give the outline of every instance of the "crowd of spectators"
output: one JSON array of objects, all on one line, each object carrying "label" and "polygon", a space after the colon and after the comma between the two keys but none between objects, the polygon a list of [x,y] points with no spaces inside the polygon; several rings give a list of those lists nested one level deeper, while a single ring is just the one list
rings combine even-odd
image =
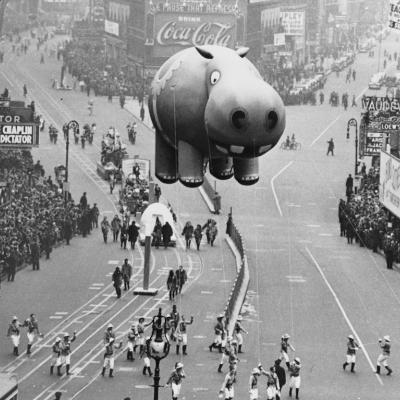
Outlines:
[{"label": "crowd of spectators", "polygon": [[83,208],[81,204],[76,204],[72,198],[65,199],[59,186],[53,182],[50,176],[45,180],[44,170],[39,161],[34,164],[30,151],[2,150],[0,154],[0,181],[8,195],[0,208],[0,268],[0,272],[7,271],[9,275],[9,280],[13,280],[16,268],[23,263],[32,263],[34,257],[44,254],[49,257],[53,247],[57,244],[65,240],[69,243],[70,238],[75,234],[80,233],[85,234],[87,229],[85,223],[88,219],[89,206]]},{"label": "crowd of spectators", "polygon": [[383,250],[387,258],[388,254],[395,261],[400,262],[400,220],[382,205],[379,200],[379,167],[375,168],[370,168],[368,172],[363,171],[360,187],[355,194],[352,190],[348,195],[348,201],[340,200],[338,212],[340,227],[340,235],[346,237],[349,244],[353,244],[353,240],[362,247],[366,247],[376,252]]},{"label": "crowd of spectators", "polygon": [[104,45],[95,44],[87,42],[79,42],[74,40],[65,43],[63,53],[63,61],[68,71],[75,79],[81,90],[85,90],[89,93],[92,89],[95,95],[114,96],[123,95],[137,97],[141,103],[144,96],[148,89],[147,85],[144,85],[142,77],[137,73],[125,65],[122,65],[116,61],[105,56],[104,51]]}]

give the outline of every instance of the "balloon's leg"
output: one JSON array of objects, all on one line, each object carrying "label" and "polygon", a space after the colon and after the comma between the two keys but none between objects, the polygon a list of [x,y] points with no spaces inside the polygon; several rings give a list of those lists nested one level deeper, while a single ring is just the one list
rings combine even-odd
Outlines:
[{"label": "balloon's leg", "polygon": [[173,183],[178,180],[177,161],[177,157],[176,150],[171,146],[156,132],[155,149],[155,175],[161,182],[166,183]]},{"label": "balloon's leg", "polygon": [[233,162],[234,166],[234,177],[240,184],[245,185],[251,185],[257,183],[259,179],[259,169],[258,158],[251,158],[247,159],[241,158],[234,158]]},{"label": "balloon's leg", "polygon": [[211,159],[209,161],[209,169],[211,174],[216,178],[221,180],[225,180],[231,178],[233,175],[233,160],[230,156],[225,158]]},{"label": "balloon's leg", "polygon": [[203,172],[203,156],[196,148],[184,141],[178,141],[178,157],[179,179],[183,185],[190,187],[197,187],[202,185],[204,173]]}]

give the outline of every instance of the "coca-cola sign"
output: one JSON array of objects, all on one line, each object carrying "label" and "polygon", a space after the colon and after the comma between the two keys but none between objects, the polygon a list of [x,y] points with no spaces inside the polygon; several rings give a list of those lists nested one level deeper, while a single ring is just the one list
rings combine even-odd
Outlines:
[{"label": "coca-cola sign", "polygon": [[154,50],[153,57],[168,57],[185,47],[204,45],[209,44],[230,47],[234,48],[236,37],[236,19],[234,15],[214,14],[201,15],[199,14],[186,14],[158,13],[155,15]]}]

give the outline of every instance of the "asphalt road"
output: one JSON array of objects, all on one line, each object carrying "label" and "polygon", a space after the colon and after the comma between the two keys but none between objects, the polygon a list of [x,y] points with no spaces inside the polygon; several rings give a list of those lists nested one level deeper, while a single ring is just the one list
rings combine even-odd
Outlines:
[{"label": "asphalt road", "polygon": [[[332,107],[325,103],[321,106],[292,106],[287,108],[287,134],[295,133],[303,148],[296,152],[275,149],[260,159],[260,182],[254,187],[242,187],[232,180],[216,183],[223,200],[223,215],[220,220],[220,233],[229,207],[233,207],[234,220],[245,238],[251,271],[250,291],[246,302],[244,327],[248,330],[239,368],[239,383],[236,388],[237,399],[247,399],[247,381],[251,370],[260,361],[268,367],[278,355],[280,336],[287,331],[303,364],[301,398],[314,399],[371,399],[376,398],[397,399],[400,387],[396,377],[400,368],[400,359],[397,352],[400,323],[396,317],[400,307],[400,277],[396,271],[386,271],[383,258],[355,245],[350,246],[339,235],[337,216],[338,199],[344,196],[346,175],[354,171],[354,135],[348,142],[345,137],[348,118],[359,118],[360,108]],[[17,276],[17,283],[2,287],[1,317],[2,327],[12,314],[28,315],[32,303],[40,310],[40,318],[49,339],[59,331],[78,329],[81,333],[73,347],[73,377],[57,380],[48,376],[48,363],[40,364],[50,353],[46,341],[32,359],[20,358],[15,371],[23,379],[20,386],[23,398],[48,399],[55,389],[66,390],[65,398],[89,399],[93,398],[118,399],[127,394],[145,399],[152,397],[150,389],[142,387],[150,382],[140,375],[140,365],[135,361],[133,366],[118,358],[117,377],[113,382],[98,377],[101,358],[98,345],[106,323],[113,315],[119,332],[124,332],[132,319],[147,312],[151,315],[159,304],[166,304],[162,293],[153,300],[133,298],[129,293],[119,302],[105,295],[112,295],[108,275],[114,266],[110,261],[122,260],[118,246],[101,246],[100,235],[93,233],[89,239],[73,239],[73,257],[66,247],[55,251],[39,275],[27,270]],[[195,281],[179,306],[187,313],[193,313],[198,324],[193,327],[188,357],[184,361],[188,377],[184,385],[183,397],[201,399],[215,398],[222,379],[216,372],[218,356],[209,353],[206,347],[213,320],[228,294],[233,276],[232,257],[220,240],[216,249],[200,253],[178,251],[155,254],[152,276],[155,285],[164,286],[163,273],[180,258],[192,268],[191,277]],[[73,118],[82,123],[96,121],[100,132],[112,124],[122,131],[132,117],[117,104],[109,105],[103,98],[96,98],[94,118],[85,117],[87,97],[77,93],[50,90],[50,77],[59,75],[60,63],[51,60],[39,66],[39,57],[29,65],[10,59],[0,72],[0,84],[12,83],[11,94],[21,91],[24,82],[48,121],[54,120],[58,125]],[[100,133],[94,145],[83,150],[72,145],[71,168],[72,192],[76,198],[88,187],[89,202],[98,201],[103,212],[113,212],[114,199],[107,194],[107,187],[95,175],[95,163],[98,157]],[[359,97],[364,93],[370,76],[377,71],[377,50],[375,59],[360,53],[353,67],[358,71],[356,81],[346,85],[344,71],[338,77],[330,75],[324,91],[326,102],[332,90]],[[187,189],[180,185],[162,186],[163,197],[170,201],[181,220],[204,221],[208,214],[196,191]],[[372,372],[378,353],[377,337],[391,334],[393,347],[391,362],[394,372],[393,377],[378,377]],[[355,374],[343,373],[341,366],[345,359],[346,338],[352,332],[363,343],[363,351],[359,351]],[[50,145],[46,134],[37,153],[49,172],[57,163],[63,163],[63,141],[57,146]],[[152,158],[153,132],[141,124],[137,143],[129,152]],[[327,141],[332,137],[336,144],[334,157],[326,157]],[[382,45],[393,53],[397,47],[393,33]],[[139,273],[143,254],[135,251],[130,257]],[[171,356],[162,365],[162,373],[165,377],[177,356]],[[3,366],[12,360],[11,354],[1,351],[0,361]],[[0,343],[2,349],[9,345],[3,336]],[[87,289],[97,282],[103,289]],[[163,391],[161,399],[170,397],[169,391]],[[66,314],[65,320],[49,318]],[[395,70],[394,62],[388,69]]]}]

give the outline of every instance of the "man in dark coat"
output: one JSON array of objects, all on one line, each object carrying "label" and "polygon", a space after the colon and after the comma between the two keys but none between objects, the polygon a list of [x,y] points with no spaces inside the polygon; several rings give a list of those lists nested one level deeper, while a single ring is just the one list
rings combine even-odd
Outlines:
[{"label": "man in dark coat", "polygon": [[39,270],[40,268],[39,260],[40,258],[40,248],[39,244],[37,240],[33,241],[30,246],[32,260],[32,264],[33,270]]},{"label": "man in dark coat", "polygon": [[80,199],[80,205],[82,209],[86,209],[88,203],[86,195],[86,192],[84,192]]},{"label": "man in dark coat", "polygon": [[167,222],[162,226],[162,234],[164,247],[166,250],[170,242],[173,232],[171,225]]},{"label": "man in dark coat", "polygon": [[94,228],[94,227],[98,228],[98,224],[99,210],[97,206],[97,203],[94,203],[93,207],[91,209],[92,227]]},{"label": "man in dark coat", "polygon": [[177,283],[178,289],[178,293],[180,294],[183,286],[187,280],[187,275],[186,271],[181,264],[178,269],[176,271]]},{"label": "man in dark coat", "polygon": [[16,273],[17,259],[16,255],[14,251],[10,251],[6,256],[6,261],[8,274],[7,279],[9,281],[14,281],[15,275]]},{"label": "man in dark coat", "polygon": [[131,246],[132,251],[135,247],[135,244],[137,240],[139,233],[138,229],[135,223],[135,221],[132,221],[132,222],[128,229],[128,239],[131,245]]},{"label": "man in dark coat", "polygon": [[351,175],[350,173],[346,180],[346,195],[349,203],[351,195],[353,192],[353,179]]},{"label": "man in dark coat", "polygon": [[72,223],[70,219],[68,218],[66,218],[64,222],[64,235],[66,240],[66,244],[69,245],[72,237]]},{"label": "man in dark coat", "polygon": [[117,299],[121,297],[121,288],[123,277],[119,267],[116,267],[116,268],[112,276],[112,278],[113,284],[117,295]]},{"label": "man in dark coat", "polygon": [[275,372],[278,378],[280,390],[280,393],[282,393],[282,389],[283,387],[286,383],[286,373],[284,368],[280,366],[281,361],[280,359],[276,359],[274,364],[275,368]]}]

